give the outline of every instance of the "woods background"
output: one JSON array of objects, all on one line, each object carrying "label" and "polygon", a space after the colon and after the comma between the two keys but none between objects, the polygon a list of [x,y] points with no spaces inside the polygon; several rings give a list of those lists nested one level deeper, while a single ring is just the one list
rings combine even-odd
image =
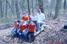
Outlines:
[{"label": "woods background", "polygon": [[29,12],[29,14],[36,13],[37,9],[37,8],[41,6],[42,8],[41,9],[44,13],[46,15],[46,19],[47,18],[55,19],[59,16],[67,15],[67,0],[0,0],[0,24],[5,24],[3,23],[7,24],[5,23],[11,23],[15,21],[16,19],[20,19],[22,17],[20,16],[24,14],[24,13],[28,14]]}]

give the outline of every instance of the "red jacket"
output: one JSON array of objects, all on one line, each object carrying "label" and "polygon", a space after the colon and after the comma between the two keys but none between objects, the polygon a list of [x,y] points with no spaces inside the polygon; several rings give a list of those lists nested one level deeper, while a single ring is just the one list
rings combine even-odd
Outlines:
[{"label": "red jacket", "polygon": [[27,21],[31,19],[30,16],[23,16],[22,19],[23,21]]},{"label": "red jacket", "polygon": [[27,26],[29,30],[29,32],[35,32],[36,28],[36,25],[34,24],[28,24],[28,26]]},{"label": "red jacket", "polygon": [[22,25],[24,24],[20,25],[20,30],[22,31],[26,29],[26,25]]}]

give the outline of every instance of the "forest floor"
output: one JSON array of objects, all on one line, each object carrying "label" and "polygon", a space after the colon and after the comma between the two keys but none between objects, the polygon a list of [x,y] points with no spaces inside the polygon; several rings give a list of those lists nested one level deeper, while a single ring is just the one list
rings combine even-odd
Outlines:
[{"label": "forest floor", "polygon": [[10,33],[11,34],[10,32],[12,28],[11,27],[6,29],[0,30],[0,44],[67,44],[67,32],[65,33],[60,31],[60,28],[61,30],[63,26],[67,24],[67,21],[65,17],[60,18],[62,17],[60,17],[55,20],[46,20],[45,23],[51,27],[50,29],[46,29],[37,36],[36,37],[34,41],[32,43],[24,41],[25,40],[20,40],[17,38],[11,39]]}]

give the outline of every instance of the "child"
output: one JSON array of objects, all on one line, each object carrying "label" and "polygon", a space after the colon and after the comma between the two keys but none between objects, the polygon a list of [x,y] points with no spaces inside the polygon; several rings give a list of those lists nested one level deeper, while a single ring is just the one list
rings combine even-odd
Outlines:
[{"label": "child", "polygon": [[34,32],[36,31],[36,27],[35,23],[31,22],[30,25],[29,23],[27,27],[28,29],[27,39],[30,40],[34,41],[35,37],[34,39]]},{"label": "child", "polygon": [[[31,17],[31,21],[35,23],[36,27],[37,27],[37,15],[35,14],[33,14],[29,17]],[[37,30],[37,28],[35,29]]]}]

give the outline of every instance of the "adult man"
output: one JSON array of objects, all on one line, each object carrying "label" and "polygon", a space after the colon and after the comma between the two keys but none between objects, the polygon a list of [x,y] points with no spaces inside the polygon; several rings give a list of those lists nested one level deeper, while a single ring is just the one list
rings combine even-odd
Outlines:
[{"label": "adult man", "polygon": [[45,14],[43,13],[39,10],[38,9],[37,18],[37,26],[38,30],[41,30],[40,26],[41,28],[41,26],[44,22],[45,18]]}]

